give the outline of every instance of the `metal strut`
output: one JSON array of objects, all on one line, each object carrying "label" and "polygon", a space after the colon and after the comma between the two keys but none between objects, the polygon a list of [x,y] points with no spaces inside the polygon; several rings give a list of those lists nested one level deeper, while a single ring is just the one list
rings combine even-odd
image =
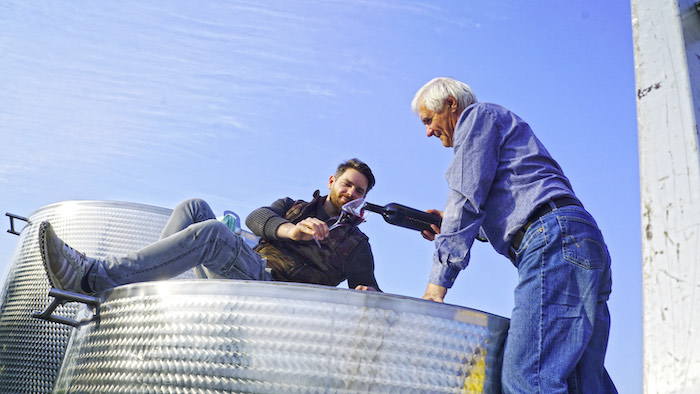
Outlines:
[{"label": "metal strut", "polygon": [[20,235],[21,229],[20,232],[15,231],[14,223],[14,219],[25,221],[28,225],[30,222],[27,218],[13,214],[9,213],[6,213],[6,216],[8,216],[10,220],[10,229],[6,231],[8,232],[15,235]]},{"label": "metal strut", "polygon": [[79,321],[65,317],[52,315],[53,311],[59,306],[69,302],[79,302],[97,308],[100,302],[100,298],[85,295],[52,288],[49,292],[49,296],[53,296],[55,298],[52,302],[43,312],[33,311],[31,317],[76,327],[81,324],[92,321],[95,317],[96,313],[89,319],[84,319]]}]

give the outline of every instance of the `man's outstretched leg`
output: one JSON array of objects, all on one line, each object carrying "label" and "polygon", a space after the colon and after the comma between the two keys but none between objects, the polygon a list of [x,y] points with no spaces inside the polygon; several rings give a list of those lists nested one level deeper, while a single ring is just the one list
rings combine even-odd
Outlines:
[{"label": "man's outstretched leg", "polygon": [[192,198],[179,203],[173,210],[161,234],[160,239],[162,239],[174,234],[188,227],[189,225],[215,218],[215,214],[206,201],[198,198]]},{"label": "man's outstretched leg", "polygon": [[236,235],[225,225],[214,219],[209,219],[189,226],[136,252],[120,257],[110,256],[103,259],[89,258],[64,243],[55,233],[48,222],[40,224],[39,239],[42,258],[49,277],[54,287],[81,293],[91,293],[130,283],[167,279],[178,275],[200,264],[222,276],[233,279],[243,279],[264,280],[268,279],[264,270],[264,264],[258,255],[251,250],[240,237]]}]

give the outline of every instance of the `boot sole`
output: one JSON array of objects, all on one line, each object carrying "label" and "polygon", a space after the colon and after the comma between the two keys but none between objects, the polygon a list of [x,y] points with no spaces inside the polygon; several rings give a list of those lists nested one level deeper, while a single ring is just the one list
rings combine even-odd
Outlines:
[{"label": "boot sole", "polygon": [[49,222],[44,221],[40,224],[39,233],[39,240],[40,252],[43,264],[48,277],[51,284],[53,288],[60,290],[65,290],[51,270],[47,255],[46,234],[47,230],[50,226]]}]

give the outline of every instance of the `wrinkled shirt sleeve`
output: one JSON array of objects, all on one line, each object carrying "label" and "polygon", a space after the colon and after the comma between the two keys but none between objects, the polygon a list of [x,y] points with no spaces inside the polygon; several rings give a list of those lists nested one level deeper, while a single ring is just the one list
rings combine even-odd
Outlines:
[{"label": "wrinkled shirt sleeve", "polygon": [[476,104],[463,112],[455,128],[454,139],[454,156],[446,174],[449,191],[441,228],[441,234],[436,235],[435,242],[436,249],[430,276],[430,282],[448,288],[452,286],[459,272],[469,264],[470,249],[478,235],[486,214],[481,208],[489,194],[494,179],[498,164],[500,140],[500,134],[494,118],[488,111],[482,109]]}]

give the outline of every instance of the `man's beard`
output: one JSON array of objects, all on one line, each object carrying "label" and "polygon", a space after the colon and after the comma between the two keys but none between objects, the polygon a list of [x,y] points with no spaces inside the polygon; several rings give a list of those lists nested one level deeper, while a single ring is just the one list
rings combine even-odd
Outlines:
[{"label": "man's beard", "polygon": [[336,212],[336,214],[340,214],[342,207],[345,203],[340,198],[344,197],[348,200],[347,202],[351,201],[350,197],[340,195],[331,193],[330,197],[331,201],[331,203],[333,206]]}]

